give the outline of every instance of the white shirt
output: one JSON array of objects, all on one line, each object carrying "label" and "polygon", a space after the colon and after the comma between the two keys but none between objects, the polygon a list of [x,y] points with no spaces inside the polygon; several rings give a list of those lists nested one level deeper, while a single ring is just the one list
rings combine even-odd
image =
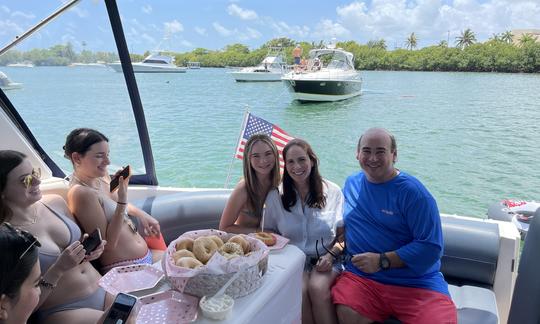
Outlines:
[{"label": "white shirt", "polygon": [[303,209],[297,192],[297,202],[290,208],[290,212],[284,209],[279,192],[273,189],[268,195],[266,199],[266,207],[264,217],[264,228],[275,232],[290,239],[289,243],[295,245],[304,252],[308,257],[316,257],[316,240],[319,240],[319,252],[321,256],[327,253],[322,247],[321,238],[323,238],[325,246],[329,249],[336,235],[336,228],[343,226],[342,218],[344,198],[340,188],[335,184],[325,179],[323,181],[323,192],[326,198],[326,204],[323,209],[313,208],[305,205]]}]

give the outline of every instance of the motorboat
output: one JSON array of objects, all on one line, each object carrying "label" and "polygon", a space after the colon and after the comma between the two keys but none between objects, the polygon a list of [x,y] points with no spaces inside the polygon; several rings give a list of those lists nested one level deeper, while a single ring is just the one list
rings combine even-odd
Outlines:
[{"label": "motorboat", "polygon": [[189,69],[200,69],[201,67],[201,63],[199,62],[189,61],[188,63],[187,61],[186,67]]},{"label": "motorboat", "polygon": [[286,71],[287,67],[282,47],[271,47],[266,56],[259,65],[251,67],[246,67],[237,71],[229,72],[237,82],[260,82],[281,81],[281,78]]},{"label": "motorboat", "polygon": [[[146,57],[142,62],[132,63],[133,71],[136,73],[185,73],[187,69],[184,67],[179,67],[174,64],[174,57],[168,55],[164,55],[160,53],[153,53]],[[122,66],[120,62],[116,62],[107,64],[107,65],[117,72],[122,72]]]},{"label": "motorboat", "polygon": [[[540,298],[540,282],[535,280],[540,269],[540,262],[534,253],[528,253],[540,244],[540,217],[533,218],[523,250],[522,259],[519,263],[520,236],[515,226],[505,221],[441,214],[444,243],[441,271],[449,284],[450,295],[456,306],[459,323],[511,324],[524,323],[536,323],[540,318],[537,303]],[[159,186],[152,148],[152,143],[160,142],[169,143],[166,120],[147,124],[144,110],[134,73],[131,69],[124,69],[123,74],[129,100],[127,104],[119,104],[117,98],[99,97],[94,104],[112,107],[110,119],[98,114],[85,114],[85,124],[97,129],[108,129],[112,118],[133,118],[133,129],[125,129],[126,138],[111,138],[111,142],[128,140],[121,146],[129,151],[129,159],[138,161],[128,189],[129,201],[159,220],[164,238],[168,244],[187,231],[218,228],[221,215],[232,190],[223,188],[188,188]],[[267,265],[258,274],[265,277],[259,288],[247,296],[236,299],[231,316],[220,323],[301,323],[302,274],[305,255],[293,245],[287,245],[283,249],[270,251]],[[4,91],[0,91],[0,149],[13,149],[25,153],[33,166],[41,169],[41,190],[43,194],[58,194],[66,198],[68,188],[65,171],[60,167],[64,159],[56,147],[43,147],[35,135],[42,126],[27,120],[31,118],[36,118],[36,114],[20,114],[17,108]],[[118,9],[115,0],[107,0],[107,11],[120,59],[125,65],[131,64]],[[57,93],[47,93],[43,100],[49,99],[56,104],[47,112],[69,120],[76,112],[69,102],[55,100],[58,96],[69,97],[80,96],[81,89],[57,88]],[[49,128],[63,127],[69,131],[73,126],[60,123]],[[149,125],[162,129],[154,130],[154,137],[150,140]],[[199,316],[194,323],[210,323],[211,321]],[[33,100],[16,100],[16,105],[22,105]],[[131,109],[130,113],[118,111],[125,106]],[[85,91],[85,83],[76,85]],[[193,136],[205,129],[194,130]],[[22,95],[32,96],[31,92]]]},{"label": "motorboat", "polygon": [[9,90],[18,89],[22,88],[22,83],[17,83],[10,80],[7,76],[7,75],[0,71],[0,88],[3,90]]},{"label": "motorboat", "polygon": [[31,62],[21,62],[19,63],[15,63],[7,64],[8,67],[15,67],[30,68],[34,67],[34,64]]},{"label": "motorboat", "polygon": [[511,222],[520,232],[522,239],[525,239],[529,229],[530,224],[534,217],[540,217],[540,202],[532,201],[507,199],[491,204],[488,208],[487,214],[489,219]]},{"label": "motorboat", "polygon": [[292,94],[294,99],[300,101],[337,101],[346,99],[360,95],[361,91],[362,80],[359,72],[354,69],[354,58],[353,54],[337,47],[330,45],[325,48],[319,49],[312,49],[309,53],[309,58],[306,65],[297,66],[291,71],[284,75],[282,79]]}]

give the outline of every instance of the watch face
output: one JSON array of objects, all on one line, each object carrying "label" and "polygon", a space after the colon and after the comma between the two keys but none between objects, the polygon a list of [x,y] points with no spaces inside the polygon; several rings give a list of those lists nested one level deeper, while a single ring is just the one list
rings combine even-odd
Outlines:
[{"label": "watch face", "polygon": [[387,256],[383,253],[381,253],[380,258],[380,265],[381,269],[385,270],[390,268],[390,261]]}]

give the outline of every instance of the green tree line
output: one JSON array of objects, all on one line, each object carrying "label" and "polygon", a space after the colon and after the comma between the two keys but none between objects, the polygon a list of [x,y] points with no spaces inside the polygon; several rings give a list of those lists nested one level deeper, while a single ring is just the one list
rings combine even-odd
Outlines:
[{"label": "green tree line", "polygon": [[[530,35],[523,35],[517,44],[512,44],[512,35],[508,32],[495,35],[487,41],[482,43],[476,42],[476,37],[470,29],[466,29],[455,40],[455,47],[449,47],[448,41],[442,41],[437,45],[416,49],[418,40],[414,32],[405,40],[406,49],[388,50],[384,39],[372,40],[363,45],[353,41],[341,42],[336,45],[353,53],[355,57],[355,67],[360,70],[396,70],[419,71],[455,71],[478,72],[517,72],[536,73],[540,72],[540,43]],[[257,49],[251,50],[243,44],[231,44],[220,50],[211,50],[199,48],[183,53],[168,53],[176,57],[176,65],[185,66],[188,61],[200,62],[203,67],[252,66],[260,63],[271,46],[281,46],[287,55],[288,63],[292,64],[292,57],[291,53],[297,42],[288,38],[277,38],[269,41]],[[90,63],[99,61],[108,63],[118,60],[116,53],[83,51],[79,54],[74,51],[72,45],[69,43],[65,45],[56,45],[47,49],[35,49],[23,52],[13,50],[0,57],[0,65],[26,61],[32,61],[36,66],[68,65],[74,62]],[[304,57],[311,49],[323,47],[324,43],[298,42],[303,49]],[[141,55],[131,54],[132,61],[141,61],[148,53]]]}]

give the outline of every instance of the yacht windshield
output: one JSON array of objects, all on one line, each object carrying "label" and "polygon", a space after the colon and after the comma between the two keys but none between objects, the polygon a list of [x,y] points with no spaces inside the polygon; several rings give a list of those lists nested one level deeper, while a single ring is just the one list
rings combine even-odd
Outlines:
[{"label": "yacht windshield", "polygon": [[[20,84],[20,88],[4,92],[34,135],[37,141],[54,161],[66,174],[70,174],[72,170],[71,162],[64,158],[63,146],[68,133],[75,128],[82,127],[95,128],[109,137],[111,164],[109,170],[111,174],[123,165],[130,164],[135,174],[142,174],[146,172],[131,104],[123,74],[115,72],[106,65],[118,60],[116,46],[111,29],[105,3],[98,1],[82,1],[75,6],[0,56],[0,71],[7,75],[11,81]],[[11,12],[19,12],[25,19],[17,19],[17,25],[4,29],[0,35],[0,43],[2,47],[12,40],[23,31],[27,30],[56,10],[59,2],[44,1],[32,6],[23,1],[14,1],[5,7]],[[22,66],[16,63],[30,62],[33,64]]]}]

